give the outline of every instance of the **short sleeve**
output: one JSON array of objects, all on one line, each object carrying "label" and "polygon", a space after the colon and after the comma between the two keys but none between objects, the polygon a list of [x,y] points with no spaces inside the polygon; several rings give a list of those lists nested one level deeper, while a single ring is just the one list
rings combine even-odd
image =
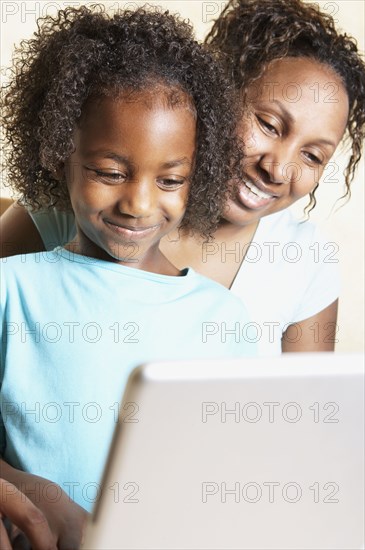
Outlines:
[{"label": "short sleeve", "polygon": [[247,306],[252,322],[257,327],[259,354],[264,355],[277,355],[281,353],[281,338],[288,325],[301,322],[321,312],[337,299],[340,291],[338,245],[330,239],[326,239],[312,222],[308,221],[301,223],[286,209],[262,218],[231,289]]},{"label": "short sleeve", "polygon": [[312,237],[312,241],[308,248],[309,254],[307,260],[305,271],[305,284],[303,287],[303,294],[298,302],[293,321],[299,322],[309,318],[320,312],[338,299],[340,292],[340,281],[339,268],[338,247],[337,243],[326,238],[316,227]]},{"label": "short sleeve", "polygon": [[27,210],[40,235],[45,246],[45,250],[52,250],[58,246],[63,246],[74,238],[76,234],[75,218],[73,212],[65,211],[60,211],[55,208],[50,208],[50,209],[39,211]]}]

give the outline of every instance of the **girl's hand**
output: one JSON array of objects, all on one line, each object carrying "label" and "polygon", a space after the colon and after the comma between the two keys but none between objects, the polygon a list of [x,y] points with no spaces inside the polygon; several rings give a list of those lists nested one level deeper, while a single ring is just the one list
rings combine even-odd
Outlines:
[{"label": "girl's hand", "polygon": [[7,531],[2,520],[0,525],[1,543],[1,550],[19,549],[46,550],[76,550],[80,547],[89,514],[72,500],[61,488],[54,483],[56,499],[51,493],[52,482],[42,478],[12,468],[5,462],[1,461],[1,471],[4,478],[1,482],[0,488],[1,494],[0,514],[2,518],[7,517],[11,522],[11,528]]},{"label": "girl's hand", "polygon": [[54,537],[43,514],[24,494],[13,485],[4,479],[0,479],[0,543],[0,550],[10,550],[13,548],[25,549],[31,547],[38,550],[51,550],[57,547]]}]

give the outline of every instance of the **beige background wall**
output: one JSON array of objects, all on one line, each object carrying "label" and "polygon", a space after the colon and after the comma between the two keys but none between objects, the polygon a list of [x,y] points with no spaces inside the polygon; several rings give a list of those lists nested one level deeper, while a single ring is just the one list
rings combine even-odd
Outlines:
[{"label": "beige background wall", "polygon": [[[336,243],[338,250],[336,254],[342,274],[343,284],[340,307],[338,340],[337,349],[341,351],[359,351],[364,349],[364,180],[364,160],[359,168],[356,179],[353,184],[352,197],[349,203],[338,210],[333,212],[339,205],[336,201],[343,193],[343,179],[342,175],[346,157],[343,152],[338,151],[325,172],[318,194],[318,204],[311,216],[325,231],[329,241]],[[95,2],[75,1],[12,1],[2,0],[1,5],[1,78],[5,80],[14,45],[19,43],[21,39],[30,37],[36,28],[36,19],[40,16],[53,13],[58,9],[71,5],[91,4]],[[226,1],[203,1],[189,0],[181,1],[160,0],[148,2],[153,5],[160,5],[189,19],[194,24],[198,38],[202,39],[210,27],[212,21],[224,7]],[[361,50],[365,49],[364,42],[365,3],[361,0],[318,1],[321,8],[331,13],[337,21],[337,26],[356,38]],[[111,11],[144,4],[146,2],[130,1],[109,1],[104,3]],[[10,190],[5,187],[2,179],[1,190],[3,196],[10,196]],[[304,204],[298,204],[294,209],[300,214]]]}]

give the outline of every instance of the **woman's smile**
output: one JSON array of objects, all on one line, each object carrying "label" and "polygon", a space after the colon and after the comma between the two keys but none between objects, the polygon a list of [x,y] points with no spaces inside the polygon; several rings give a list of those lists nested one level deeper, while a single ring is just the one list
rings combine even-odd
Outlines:
[{"label": "woman's smile", "polygon": [[240,203],[245,207],[251,209],[260,209],[265,207],[275,200],[277,197],[277,195],[262,190],[262,188],[259,188],[258,184],[251,181],[248,179],[240,183],[236,196],[239,203]]}]

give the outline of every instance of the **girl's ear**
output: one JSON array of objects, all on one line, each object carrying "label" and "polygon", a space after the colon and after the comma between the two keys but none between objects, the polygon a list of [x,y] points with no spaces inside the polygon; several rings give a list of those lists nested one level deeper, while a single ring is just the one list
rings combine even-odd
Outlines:
[{"label": "girl's ear", "polygon": [[53,178],[57,180],[58,181],[63,181],[65,177],[65,167],[63,163],[61,164],[60,164],[58,168],[54,169],[51,173]]}]

